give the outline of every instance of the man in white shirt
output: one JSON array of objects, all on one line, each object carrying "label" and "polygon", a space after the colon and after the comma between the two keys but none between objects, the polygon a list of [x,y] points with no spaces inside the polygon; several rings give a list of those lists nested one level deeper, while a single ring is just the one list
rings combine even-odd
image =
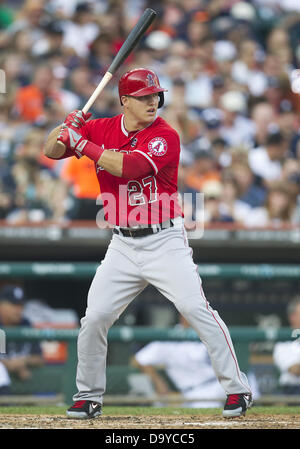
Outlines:
[{"label": "man in white shirt", "polygon": [[222,125],[220,129],[220,136],[231,146],[238,146],[242,145],[246,147],[251,147],[254,138],[255,128],[253,121],[246,116],[248,106],[246,97],[241,91],[226,91],[220,98],[218,108],[222,111],[223,115]]},{"label": "man in white shirt", "polygon": [[62,45],[67,48],[71,48],[78,57],[87,58],[89,54],[91,43],[96,39],[100,32],[100,28],[95,18],[97,16],[93,14],[93,9],[91,5],[87,3],[79,3],[76,8],[74,15],[71,20],[63,22],[63,30],[64,32]]},{"label": "man in white shirt", "polygon": [[286,141],[281,133],[277,131],[269,134],[266,140],[265,146],[254,148],[249,151],[248,159],[249,165],[253,173],[261,178],[267,185],[280,179],[282,172],[282,162],[286,153],[287,149]]},{"label": "man in white shirt", "polygon": [[281,389],[284,394],[300,394],[300,296],[297,296],[288,306],[287,313],[289,322],[296,339],[292,341],[282,342],[275,343],[273,354],[274,362],[280,372],[279,383]]},{"label": "man in white shirt", "polygon": [[[132,359],[132,365],[136,367],[149,377],[151,381],[156,393],[162,397],[174,393],[165,379],[160,373],[160,369],[164,370],[172,384],[181,395],[181,407],[204,408],[221,407],[225,397],[224,391],[218,381],[212,366],[210,360],[206,347],[201,341],[156,341],[148,344],[138,351]],[[251,373],[249,380],[253,394],[255,398],[259,396],[259,391],[256,382]],[[180,315],[180,323],[176,326],[183,329],[190,327],[187,321]]]}]

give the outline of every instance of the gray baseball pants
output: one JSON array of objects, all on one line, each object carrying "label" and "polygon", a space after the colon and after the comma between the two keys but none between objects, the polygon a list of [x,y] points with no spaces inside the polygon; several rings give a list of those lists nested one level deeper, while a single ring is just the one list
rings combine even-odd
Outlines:
[{"label": "gray baseball pants", "polygon": [[78,338],[78,362],[76,380],[78,392],[73,396],[74,401],[81,400],[89,400],[101,403],[106,387],[107,334],[109,329],[133,299],[150,283],[157,288],[177,309],[187,320],[197,333],[202,342],[206,345],[216,375],[226,394],[243,393],[251,393],[246,375],[240,370],[229,331],[217,312],[212,309],[205,297],[197,267],[193,261],[182,219],[177,217],[175,226],[145,237],[133,238],[114,234],[104,259],[99,266],[89,289],[86,313],[81,320],[81,327]]}]

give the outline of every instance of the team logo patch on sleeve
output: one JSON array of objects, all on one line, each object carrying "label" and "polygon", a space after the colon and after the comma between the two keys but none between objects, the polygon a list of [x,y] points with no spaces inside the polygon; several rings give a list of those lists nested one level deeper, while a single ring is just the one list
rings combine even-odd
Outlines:
[{"label": "team logo patch on sleeve", "polygon": [[148,144],[148,148],[150,153],[156,156],[162,156],[166,154],[167,150],[167,143],[165,139],[160,137],[155,137],[157,138],[153,138]]}]

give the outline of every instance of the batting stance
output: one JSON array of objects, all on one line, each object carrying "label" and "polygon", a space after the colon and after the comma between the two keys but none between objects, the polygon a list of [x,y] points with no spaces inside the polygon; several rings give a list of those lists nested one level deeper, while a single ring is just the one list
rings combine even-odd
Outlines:
[{"label": "batting stance", "polygon": [[[113,235],[104,259],[97,270],[88,293],[86,315],[82,318],[78,341],[78,363],[76,380],[78,391],[73,397],[74,403],[66,412],[69,418],[91,418],[102,414],[102,399],[106,386],[107,332],[132,300],[149,284],[155,286],[165,297],[169,299],[195,330],[207,348],[217,377],[227,396],[223,417],[232,417],[244,415],[252,400],[249,384],[245,374],[240,370],[228,329],[216,311],[212,309],[205,297],[197,268],[193,261],[184,226],[181,210],[177,200],[177,178],[180,150],[180,142],[178,134],[167,122],[157,115],[157,110],[164,104],[164,92],[155,73],[150,70],[140,68],[125,73],[119,80],[119,96],[124,112],[112,118],[104,118],[87,121],[91,115],[76,111],[70,113],[63,124],[50,133],[45,146],[45,154],[50,158],[59,159],[72,156],[79,158],[84,155],[94,161],[105,209],[105,218],[113,228]],[[57,145],[57,141],[65,145]]]}]

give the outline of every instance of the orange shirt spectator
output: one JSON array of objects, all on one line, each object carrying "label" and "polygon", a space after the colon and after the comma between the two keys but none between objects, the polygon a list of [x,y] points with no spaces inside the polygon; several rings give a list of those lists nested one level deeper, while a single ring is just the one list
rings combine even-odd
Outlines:
[{"label": "orange shirt spectator", "polygon": [[60,105],[61,100],[58,92],[54,85],[54,77],[52,68],[46,65],[39,65],[36,69],[33,80],[31,84],[23,87],[20,87],[16,94],[16,109],[19,115],[23,120],[33,122],[45,119],[45,103],[48,98]]},{"label": "orange shirt spectator", "polygon": [[72,157],[66,160],[62,169],[61,175],[63,179],[67,181],[73,185],[74,189],[74,194],[77,198],[81,198],[96,199],[100,192],[99,184],[97,178],[95,170],[95,165],[93,161],[86,157],[79,159]]},{"label": "orange shirt spectator", "polygon": [[43,117],[44,113],[43,105],[44,101],[44,95],[37,86],[33,85],[29,85],[21,88],[19,90],[16,97],[16,105],[18,112],[23,119],[29,121],[33,122],[42,117]]},{"label": "orange shirt spectator", "polygon": [[220,174],[216,171],[212,171],[201,175],[192,172],[187,176],[186,181],[187,186],[194,189],[198,191],[202,191],[203,189],[204,184],[208,182],[209,181],[220,181]]},{"label": "orange shirt spectator", "polygon": [[216,166],[216,162],[213,156],[210,152],[203,150],[199,150],[195,156],[195,160],[193,164],[188,171],[185,181],[185,184],[189,187],[198,191],[202,191],[204,184],[209,181],[220,181],[220,174]]}]

